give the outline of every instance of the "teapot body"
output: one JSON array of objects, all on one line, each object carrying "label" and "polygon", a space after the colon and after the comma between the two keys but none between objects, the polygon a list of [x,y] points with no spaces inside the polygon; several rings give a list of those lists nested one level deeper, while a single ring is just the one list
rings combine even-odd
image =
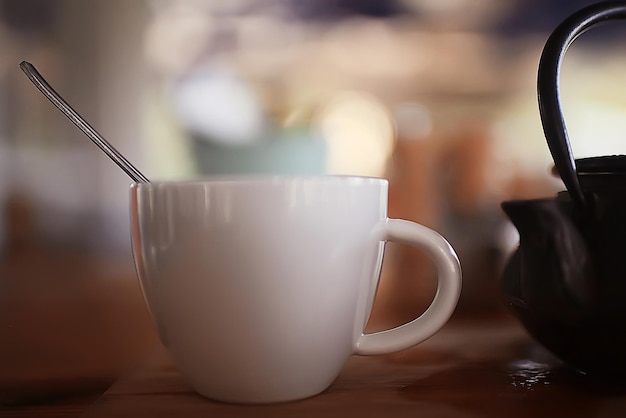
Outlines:
[{"label": "teapot body", "polygon": [[583,372],[609,378],[623,377],[626,372],[626,183],[624,187],[592,196],[593,208],[584,214],[577,212],[567,193],[562,193],[556,198],[502,202],[502,207],[520,233],[520,245],[509,261],[503,274],[502,289],[506,304],[534,338],[566,363]]}]

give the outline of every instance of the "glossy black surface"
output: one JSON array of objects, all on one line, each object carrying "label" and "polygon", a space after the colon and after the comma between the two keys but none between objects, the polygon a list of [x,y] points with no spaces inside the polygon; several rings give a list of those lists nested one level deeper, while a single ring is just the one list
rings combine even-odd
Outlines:
[{"label": "glossy black surface", "polygon": [[562,198],[503,202],[502,207],[520,232],[520,247],[509,261],[503,276],[502,288],[506,303],[534,337],[565,362],[582,371],[611,378],[618,378],[626,373],[626,245],[626,199],[601,199],[595,218],[582,218],[572,207],[572,203]]}]

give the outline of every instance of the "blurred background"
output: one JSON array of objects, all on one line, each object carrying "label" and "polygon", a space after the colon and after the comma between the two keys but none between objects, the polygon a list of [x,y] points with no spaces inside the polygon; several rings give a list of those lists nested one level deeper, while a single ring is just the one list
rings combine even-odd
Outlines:
[{"label": "blurred background", "polygon": [[[2,0],[0,4],[0,331],[0,404],[104,386],[157,342],[135,278],[129,241],[128,196],[129,179],[38,93],[17,67],[21,60],[31,61],[57,90],[88,120],[151,179],[177,179],[218,173],[349,174],[386,177],[390,182],[390,216],[417,221],[441,232],[457,250],[464,270],[464,290],[456,315],[501,315],[498,282],[501,269],[518,238],[500,210],[501,200],[552,196],[563,184],[548,173],[552,163],[542,132],[536,101],[536,68],[546,37],[565,17],[592,1],[526,0],[256,0],[203,1],[199,0]],[[626,108],[626,25],[612,23],[583,35],[572,47],[565,58],[561,76],[564,111],[576,157],[625,153]],[[369,326],[372,330],[411,319],[430,302],[434,290],[432,265],[418,252],[392,243],[388,248],[380,291]],[[94,385],[84,385],[85,375]]]}]

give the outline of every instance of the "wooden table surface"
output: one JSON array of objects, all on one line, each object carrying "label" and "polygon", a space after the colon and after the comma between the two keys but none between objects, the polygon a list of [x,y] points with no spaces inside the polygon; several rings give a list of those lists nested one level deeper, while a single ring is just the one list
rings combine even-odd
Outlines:
[{"label": "wooden table surface", "polygon": [[506,417],[626,417],[626,387],[611,386],[592,381],[562,366],[540,347],[533,343],[515,321],[501,319],[496,321],[454,320],[428,341],[410,350],[388,356],[351,358],[334,384],[322,394],[305,400],[273,405],[241,406],[210,401],[195,393],[172,365],[163,349],[159,348],[143,363],[117,380],[105,393],[85,410],[82,416],[87,418],[144,417],[305,417],[310,416],[339,417],[419,417],[423,418]]},{"label": "wooden table surface", "polygon": [[[110,418],[125,417],[295,417],[319,416],[330,417],[382,417],[461,418],[472,417],[489,418],[556,417],[626,417],[626,388],[593,381],[566,368],[530,339],[517,322],[507,317],[496,319],[453,319],[435,336],[415,348],[391,355],[375,357],[351,357],[332,386],[320,395],[300,401],[270,405],[242,406],[213,402],[195,393],[173,366],[164,349],[158,344],[152,345],[142,360],[107,387],[105,381],[86,377],[44,382],[29,382],[31,402],[21,402],[0,407],[0,417]],[[66,396],[42,397],[32,391],[44,393],[66,393]]]}]

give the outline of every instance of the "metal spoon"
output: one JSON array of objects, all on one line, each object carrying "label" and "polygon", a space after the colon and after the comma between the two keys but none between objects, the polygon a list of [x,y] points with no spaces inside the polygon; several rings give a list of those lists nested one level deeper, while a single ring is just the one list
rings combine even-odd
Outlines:
[{"label": "metal spoon", "polygon": [[90,125],[52,88],[31,63],[22,60],[19,66],[26,75],[31,81],[50,102],[54,105],[67,117],[90,139],[134,181],[138,183],[147,183],[150,181],[107,141]]}]

